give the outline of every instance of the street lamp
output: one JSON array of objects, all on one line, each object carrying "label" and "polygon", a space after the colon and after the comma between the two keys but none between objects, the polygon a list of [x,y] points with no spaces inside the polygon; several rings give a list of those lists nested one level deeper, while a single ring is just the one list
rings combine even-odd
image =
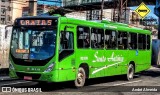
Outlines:
[{"label": "street lamp", "polygon": [[100,20],[102,20],[103,16],[103,12],[104,4],[104,0],[102,0],[101,5],[101,13]]}]

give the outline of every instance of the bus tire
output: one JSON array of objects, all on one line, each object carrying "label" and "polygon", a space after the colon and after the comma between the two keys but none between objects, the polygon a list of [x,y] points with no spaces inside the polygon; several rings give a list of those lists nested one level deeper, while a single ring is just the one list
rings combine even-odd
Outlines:
[{"label": "bus tire", "polygon": [[134,75],[134,71],[135,73],[133,64],[129,64],[127,72],[127,79],[128,81],[133,79]]},{"label": "bus tire", "polygon": [[86,73],[84,68],[83,67],[79,67],[76,77],[75,82],[74,80],[75,85],[77,88],[82,87],[84,86],[86,78]]}]

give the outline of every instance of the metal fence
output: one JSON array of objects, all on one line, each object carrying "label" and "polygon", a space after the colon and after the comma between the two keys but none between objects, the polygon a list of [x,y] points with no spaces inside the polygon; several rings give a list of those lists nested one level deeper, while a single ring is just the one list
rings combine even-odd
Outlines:
[{"label": "metal fence", "polygon": [[[92,3],[102,2],[102,0],[63,0],[63,6],[70,6],[83,4]],[[112,0],[103,0],[106,1],[114,1]]]}]

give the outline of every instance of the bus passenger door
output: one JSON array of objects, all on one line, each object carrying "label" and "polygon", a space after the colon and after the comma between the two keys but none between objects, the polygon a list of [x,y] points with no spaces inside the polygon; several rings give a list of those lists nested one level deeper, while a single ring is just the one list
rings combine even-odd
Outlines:
[{"label": "bus passenger door", "polygon": [[59,65],[58,63],[59,67],[59,81],[64,81],[71,80],[75,79],[75,59],[74,44],[74,33],[71,31],[61,31],[60,36],[59,52]]}]

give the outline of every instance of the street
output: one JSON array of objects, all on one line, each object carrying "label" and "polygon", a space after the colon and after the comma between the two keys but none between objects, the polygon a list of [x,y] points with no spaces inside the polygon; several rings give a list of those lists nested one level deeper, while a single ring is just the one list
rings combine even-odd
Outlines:
[{"label": "street", "polygon": [[[12,94],[16,94],[14,95],[21,94],[25,94],[23,95],[32,94],[39,95],[46,94],[48,95],[53,94],[66,95],[70,95],[81,94],[86,95],[90,94],[95,95],[134,95],[160,95],[160,94],[158,94],[160,90],[160,81],[160,68],[151,67],[151,69],[142,72],[137,74],[135,74],[135,78],[134,79],[130,81],[126,81],[124,77],[126,76],[121,76],[107,77],[103,78],[91,79],[87,80],[85,87],[81,88],[78,89],[73,86],[73,82],[69,82],[53,83],[41,83],[28,81],[20,80],[10,80],[6,78],[0,80],[0,86],[2,87],[21,88],[40,88],[41,91],[37,92],[28,92],[22,93],[24,92],[19,92],[16,90],[13,91],[15,92],[1,92],[0,94],[5,94],[3,95]],[[152,89],[152,91],[141,91],[142,88],[154,88],[154,90]],[[136,88],[139,88],[139,91],[136,90]],[[155,91],[156,88],[157,91]]]}]

